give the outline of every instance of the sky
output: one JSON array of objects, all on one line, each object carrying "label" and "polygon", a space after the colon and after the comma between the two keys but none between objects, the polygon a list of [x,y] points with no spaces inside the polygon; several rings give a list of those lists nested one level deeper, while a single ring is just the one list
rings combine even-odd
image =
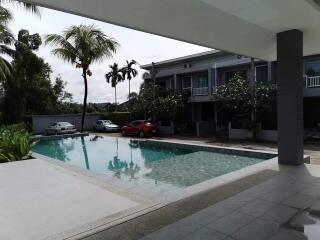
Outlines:
[{"label": "sky", "polygon": [[[111,58],[99,63],[94,64],[90,67],[93,74],[88,81],[89,94],[88,97],[88,102],[114,102],[114,90],[110,85],[106,83],[104,76],[110,65],[116,62],[121,66],[125,64],[126,60],[135,60],[142,65],[201,52],[208,51],[210,49],[195,45],[138,31],[82,17],[45,8],[41,8],[41,17],[32,14],[19,7],[10,5],[5,5],[13,11],[14,19],[9,26],[12,31],[16,36],[20,29],[30,30],[30,34],[38,33],[42,36],[46,34],[54,33],[61,34],[65,28],[74,25],[86,24],[91,25],[93,24],[102,30],[107,35],[115,39],[120,43],[120,47],[116,54]],[[70,64],[64,62],[51,54],[52,47],[42,45],[37,54],[45,59],[51,65],[53,72],[51,78],[53,81],[57,75],[61,75],[62,79],[67,82],[66,90],[73,94],[73,101],[82,103],[84,90],[83,80],[81,76],[81,70]],[[128,94],[128,80],[117,85],[117,91],[118,103],[126,101]],[[136,78],[131,80],[131,91],[138,92],[144,70],[139,70],[139,74]]]}]

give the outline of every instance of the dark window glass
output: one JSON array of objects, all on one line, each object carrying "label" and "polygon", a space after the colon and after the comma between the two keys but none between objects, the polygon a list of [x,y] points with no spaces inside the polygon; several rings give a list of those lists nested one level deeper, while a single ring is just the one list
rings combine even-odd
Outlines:
[{"label": "dark window glass", "polygon": [[190,76],[186,76],[184,77],[183,78],[183,89],[190,88],[191,88],[191,77]]},{"label": "dark window glass", "polygon": [[268,80],[268,66],[266,65],[262,65],[264,66],[257,66],[256,69],[256,81],[259,82],[267,82]]},{"label": "dark window glass", "polygon": [[316,60],[314,61],[309,61],[305,63],[305,74],[309,76],[320,76],[320,60]]}]

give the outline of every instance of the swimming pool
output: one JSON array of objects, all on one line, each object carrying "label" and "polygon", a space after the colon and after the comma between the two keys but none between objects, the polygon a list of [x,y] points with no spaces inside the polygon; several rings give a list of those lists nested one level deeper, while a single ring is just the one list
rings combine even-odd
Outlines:
[{"label": "swimming pool", "polygon": [[160,192],[188,187],[205,181],[267,160],[271,156],[243,156],[246,154],[225,153],[210,151],[196,146],[190,147],[183,147],[172,144],[158,144],[148,141],[133,141],[123,138],[87,136],[81,137],[46,140],[39,141],[33,149],[33,152],[73,165],[93,171],[100,174],[104,174],[116,179],[120,179],[124,181],[153,188],[157,188]]}]

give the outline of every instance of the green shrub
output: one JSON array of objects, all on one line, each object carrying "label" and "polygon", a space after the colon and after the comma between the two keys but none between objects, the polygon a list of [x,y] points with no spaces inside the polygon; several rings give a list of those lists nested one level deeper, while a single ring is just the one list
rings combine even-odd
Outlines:
[{"label": "green shrub", "polygon": [[23,131],[27,130],[26,124],[23,122],[21,123],[14,124],[6,126],[5,126],[0,129],[0,131],[3,129],[9,129],[13,131]]},{"label": "green shrub", "polygon": [[0,130],[0,163],[15,161],[30,159],[31,155],[31,149],[35,142],[30,140],[30,136],[27,131],[23,129],[18,125],[15,125],[7,127],[2,127]]},{"label": "green shrub", "polygon": [[110,120],[114,123],[120,126],[124,126],[124,125],[132,120],[132,116],[130,112],[111,112],[113,113],[108,113],[104,115],[104,119],[106,120]]}]

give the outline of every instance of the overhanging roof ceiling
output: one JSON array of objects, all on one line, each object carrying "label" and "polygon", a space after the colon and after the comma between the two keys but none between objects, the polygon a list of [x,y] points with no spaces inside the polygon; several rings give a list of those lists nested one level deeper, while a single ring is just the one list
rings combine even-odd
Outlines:
[{"label": "overhanging roof ceiling", "polygon": [[309,3],[311,0],[26,0],[24,1],[47,7],[127,27],[204,46],[267,60],[276,60],[276,33],[292,29],[298,29],[304,32],[304,55],[320,54],[320,10]]}]

